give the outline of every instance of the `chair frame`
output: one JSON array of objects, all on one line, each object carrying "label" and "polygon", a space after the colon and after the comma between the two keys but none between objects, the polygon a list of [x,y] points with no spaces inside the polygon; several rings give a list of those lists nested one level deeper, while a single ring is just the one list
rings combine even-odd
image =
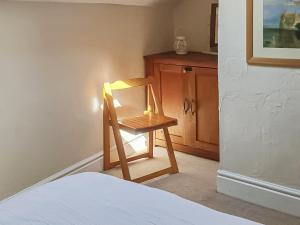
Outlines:
[{"label": "chair frame", "polygon": [[[126,156],[118,122],[116,110],[114,106],[112,91],[117,90],[121,90],[135,87],[146,86],[148,94],[148,104],[146,113],[155,113],[155,110],[152,109],[149,103],[153,101],[155,107],[158,115],[164,116],[161,102],[157,96],[153,77],[146,78],[137,78],[124,81],[118,81],[111,83],[105,83],[103,89],[103,96],[104,100],[103,109],[103,136],[104,158],[104,170],[108,170],[120,165],[122,170],[123,178],[126,180],[139,183],[167,174],[174,174],[179,172],[169,132],[168,127],[164,127],[163,130],[165,136],[168,155],[171,166],[165,169],[160,170],[135,179],[132,179],[130,174],[128,162],[134,161],[143,158],[153,158],[154,134],[154,130],[149,132],[148,148],[148,152],[132,157],[126,158]],[[116,144],[119,161],[111,162],[110,150],[110,125],[112,128],[114,137]]]}]

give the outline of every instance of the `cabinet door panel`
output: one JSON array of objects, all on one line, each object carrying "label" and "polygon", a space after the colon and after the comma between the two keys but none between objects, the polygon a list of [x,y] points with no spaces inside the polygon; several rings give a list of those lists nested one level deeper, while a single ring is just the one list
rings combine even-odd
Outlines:
[{"label": "cabinet door panel", "polygon": [[187,145],[191,146],[199,150],[199,152],[203,152],[203,155],[207,155],[207,152],[212,152],[217,156],[214,158],[218,158],[219,149],[218,145],[219,143],[219,132],[218,99],[218,84],[217,71],[216,69],[202,68],[193,68],[193,71],[187,74],[188,79],[186,87],[185,92],[192,105],[190,112],[185,116],[186,138],[185,138]]},{"label": "cabinet door panel", "polygon": [[[172,117],[178,119],[178,126],[170,127],[169,129],[171,136],[176,137],[177,143],[181,143],[184,136],[184,121],[183,104],[184,100],[183,91],[183,80],[182,67],[173,65],[164,65],[155,65],[157,73],[159,73],[160,91],[160,95],[164,112],[166,116]],[[157,137],[161,139],[165,139],[164,138],[161,132],[157,132]]]},{"label": "cabinet door panel", "polygon": [[195,81],[196,86],[195,97],[196,110],[195,114],[196,118],[196,141],[218,145],[219,143],[219,125],[218,102],[218,83],[217,70],[215,69],[201,68],[197,68],[196,72]]}]

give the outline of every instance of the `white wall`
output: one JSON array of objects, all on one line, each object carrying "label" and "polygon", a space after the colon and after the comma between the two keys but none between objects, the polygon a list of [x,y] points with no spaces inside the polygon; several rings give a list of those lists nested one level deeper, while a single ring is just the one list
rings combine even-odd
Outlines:
[{"label": "white wall", "polygon": [[[123,79],[129,76],[143,76],[144,72],[143,55],[172,49],[173,23],[170,9],[145,7],[136,7],[96,4],[23,3],[0,2],[0,139],[0,199],[10,195],[102,150],[102,120],[100,111],[93,112],[93,103],[95,98],[101,99],[101,90],[103,82],[118,79]],[[122,105],[130,102],[142,107],[144,100],[143,93],[130,96],[118,96]]]},{"label": "white wall", "polygon": [[[300,140],[299,136],[300,132],[299,120],[300,110],[300,69],[250,66],[246,64],[246,0],[221,0],[220,13],[219,54],[219,76],[220,110],[221,162],[220,169],[256,179],[265,182],[270,182],[273,187],[280,184],[283,189],[294,188],[294,192],[300,194],[300,178]],[[280,203],[278,202],[269,207],[279,208],[275,204]],[[251,199],[250,192],[245,194]],[[239,193],[230,193],[238,197]]]},{"label": "white wall", "polygon": [[184,35],[188,38],[189,48],[190,51],[210,51],[210,24],[211,4],[219,2],[216,0],[182,0],[176,7],[174,10],[174,27],[175,31],[177,30],[180,35]]}]

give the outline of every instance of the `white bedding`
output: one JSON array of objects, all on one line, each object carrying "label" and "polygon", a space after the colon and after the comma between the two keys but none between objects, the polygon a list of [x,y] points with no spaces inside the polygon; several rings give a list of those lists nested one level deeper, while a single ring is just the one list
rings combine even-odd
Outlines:
[{"label": "white bedding", "polygon": [[84,173],[76,175],[70,176],[27,191],[24,193],[0,203],[0,225],[255,225],[256,223],[236,217],[218,212],[195,203],[188,201],[170,193],[125,181],[105,175],[97,173]]}]

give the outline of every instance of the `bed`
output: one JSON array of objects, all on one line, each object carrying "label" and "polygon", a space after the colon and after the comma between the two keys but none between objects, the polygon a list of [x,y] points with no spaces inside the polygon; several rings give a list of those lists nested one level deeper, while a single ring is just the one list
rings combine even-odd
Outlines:
[{"label": "bed", "polygon": [[0,202],[0,225],[203,225],[255,225],[256,223],[240,218],[222,213],[216,211],[184,199],[173,194],[145,186],[122,180],[106,175],[98,173],[83,173],[63,178],[58,180],[29,190],[10,199]]}]

